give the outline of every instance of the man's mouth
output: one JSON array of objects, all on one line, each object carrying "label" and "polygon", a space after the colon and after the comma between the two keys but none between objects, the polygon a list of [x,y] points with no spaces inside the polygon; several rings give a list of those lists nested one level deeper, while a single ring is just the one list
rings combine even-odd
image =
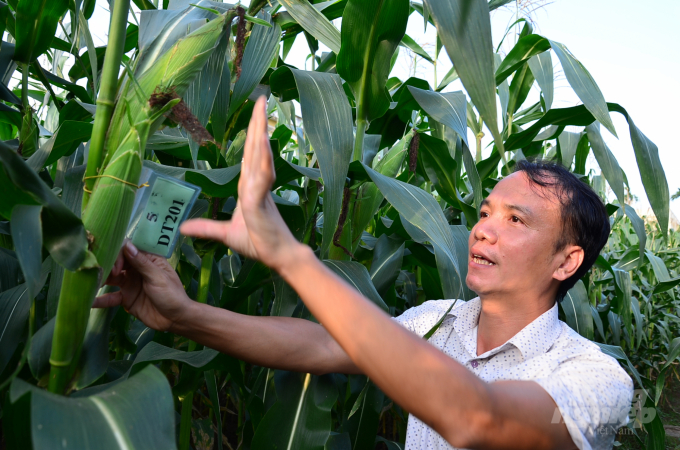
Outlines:
[{"label": "man's mouth", "polygon": [[483,265],[493,266],[496,264],[477,254],[472,254],[472,261],[478,264]]}]

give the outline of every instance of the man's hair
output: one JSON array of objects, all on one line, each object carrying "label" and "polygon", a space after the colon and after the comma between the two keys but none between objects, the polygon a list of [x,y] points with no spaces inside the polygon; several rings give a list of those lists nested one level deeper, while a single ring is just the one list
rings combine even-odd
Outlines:
[{"label": "man's hair", "polygon": [[606,243],[610,232],[610,222],[604,203],[591,187],[558,163],[540,160],[520,160],[515,167],[514,172],[524,172],[532,184],[551,189],[554,195],[559,199],[561,206],[562,234],[555,242],[555,252],[562,250],[568,244],[580,246],[584,252],[584,261],[573,275],[560,283],[556,298],[558,302],[562,300],[566,294],[592,266]]}]

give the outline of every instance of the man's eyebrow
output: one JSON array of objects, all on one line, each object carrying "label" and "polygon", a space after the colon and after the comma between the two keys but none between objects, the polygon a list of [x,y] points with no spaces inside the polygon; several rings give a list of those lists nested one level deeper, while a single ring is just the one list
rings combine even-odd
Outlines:
[{"label": "man's eyebrow", "polygon": [[524,206],[508,204],[504,206],[508,209],[514,210],[519,212],[522,214],[530,217],[534,215],[531,209]]}]

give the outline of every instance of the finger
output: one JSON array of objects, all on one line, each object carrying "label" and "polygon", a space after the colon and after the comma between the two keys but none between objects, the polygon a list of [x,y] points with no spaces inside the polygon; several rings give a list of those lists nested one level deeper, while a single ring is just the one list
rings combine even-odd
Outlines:
[{"label": "finger", "polygon": [[[257,101],[253,110],[246,138],[246,143],[244,149],[244,157],[243,166],[245,166],[246,172],[242,166],[242,176],[248,174],[248,170],[252,167],[251,161],[255,148],[259,142],[258,138],[262,130],[262,124],[261,126],[262,119],[265,114],[266,103],[264,95],[257,99]],[[264,131],[266,134],[266,127]]]},{"label": "finger", "polygon": [[127,263],[139,273],[145,281],[158,280],[163,276],[161,269],[152,261],[148,255],[143,252],[141,252],[128,240],[123,247]]},{"label": "finger", "polygon": [[91,308],[107,308],[117,306],[122,304],[123,296],[121,290],[116,292],[108,293],[103,295],[96,298]]},{"label": "finger", "polygon": [[228,222],[221,221],[221,222],[208,219],[192,219],[183,223],[180,227],[180,233],[186,236],[190,236],[214,240],[222,242],[225,239],[226,233],[225,229]]}]

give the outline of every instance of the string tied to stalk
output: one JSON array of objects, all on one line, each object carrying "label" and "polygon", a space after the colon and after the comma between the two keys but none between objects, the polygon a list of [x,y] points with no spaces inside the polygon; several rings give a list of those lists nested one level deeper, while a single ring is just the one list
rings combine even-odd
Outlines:
[{"label": "string tied to stalk", "polygon": [[[85,183],[85,180],[105,177],[110,178],[130,186],[137,188],[137,189],[145,187],[149,187],[148,182],[138,185],[136,184],[111,175],[105,174],[101,174],[103,175],[87,176],[82,179],[83,183]],[[83,190],[89,194],[92,194],[92,191],[88,190],[84,184]]]}]

